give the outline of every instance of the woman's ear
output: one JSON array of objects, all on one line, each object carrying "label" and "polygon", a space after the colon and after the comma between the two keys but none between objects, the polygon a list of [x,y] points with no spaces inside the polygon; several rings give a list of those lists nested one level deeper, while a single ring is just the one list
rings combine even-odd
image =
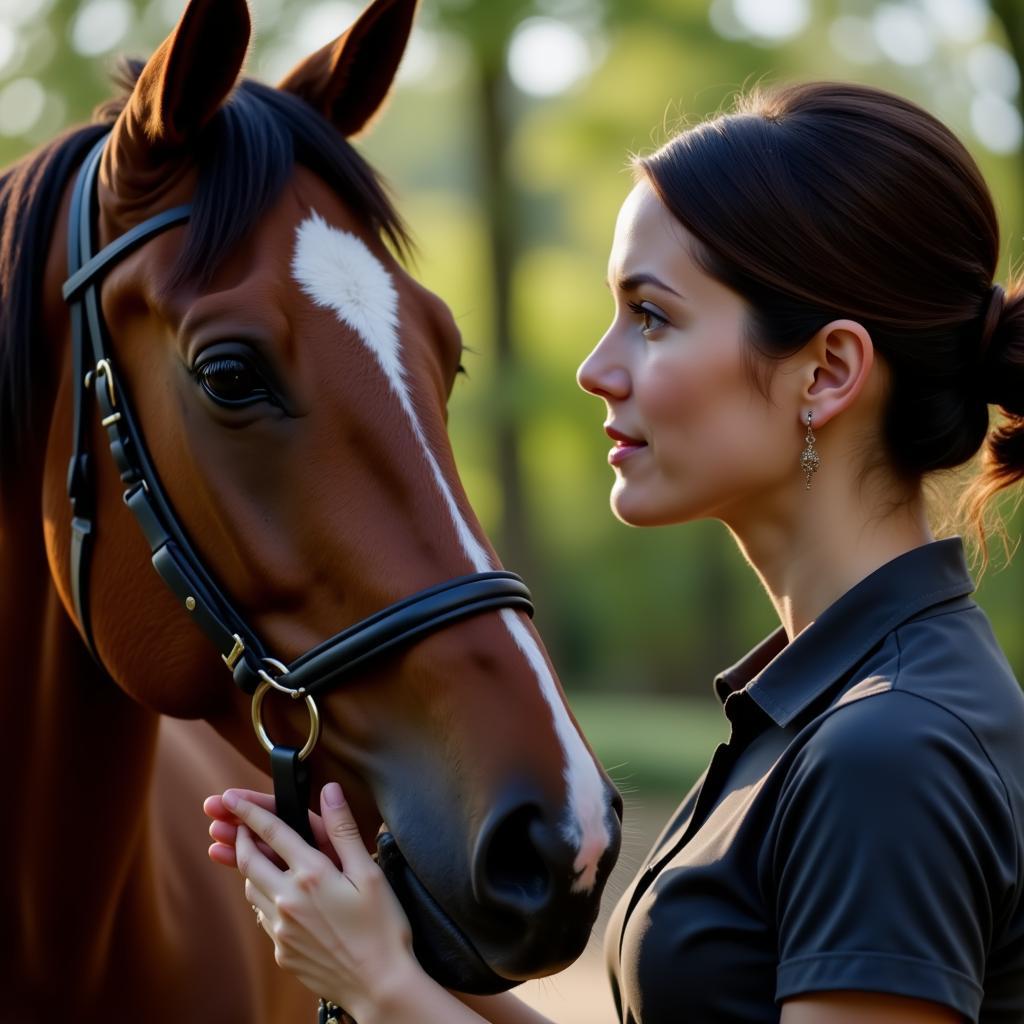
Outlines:
[{"label": "woman's ear", "polygon": [[813,340],[801,350],[802,365],[798,379],[800,383],[801,419],[809,410],[813,412],[814,427],[822,426],[856,402],[869,379],[874,363],[874,347],[869,333],[859,322],[851,320],[835,320],[820,329]]}]

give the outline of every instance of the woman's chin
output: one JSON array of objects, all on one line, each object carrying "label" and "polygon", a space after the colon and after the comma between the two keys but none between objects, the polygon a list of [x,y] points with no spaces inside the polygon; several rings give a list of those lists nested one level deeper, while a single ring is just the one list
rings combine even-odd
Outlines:
[{"label": "woman's chin", "polygon": [[681,521],[669,514],[665,508],[649,501],[643,501],[616,488],[612,493],[610,503],[611,511],[618,520],[627,526],[638,527],[647,527],[665,525]]},{"label": "woman's chin", "polygon": [[619,521],[629,526],[636,526],[643,525],[643,520],[637,521],[637,514],[642,511],[642,506],[638,508],[638,503],[628,492],[628,487],[621,479],[617,479],[612,489],[610,497],[610,507],[613,514]]},{"label": "woman's chin", "polygon": [[655,494],[649,489],[642,492],[638,486],[632,486],[618,479],[611,492],[610,507],[613,514],[620,522],[633,527],[651,527],[673,525],[714,517],[713,505],[708,496],[695,500],[694,496],[669,493]]}]

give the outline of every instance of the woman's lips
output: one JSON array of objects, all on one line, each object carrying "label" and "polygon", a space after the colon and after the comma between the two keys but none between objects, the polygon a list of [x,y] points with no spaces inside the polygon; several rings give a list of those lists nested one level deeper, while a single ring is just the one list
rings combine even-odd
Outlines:
[{"label": "woman's lips", "polygon": [[619,465],[631,456],[647,447],[646,442],[636,442],[634,443],[618,443],[608,452],[608,462],[613,466]]},{"label": "woman's lips", "polygon": [[647,447],[647,442],[629,436],[613,428],[606,426],[605,431],[615,442],[615,446],[609,451],[608,462],[613,466],[617,466],[636,453]]}]

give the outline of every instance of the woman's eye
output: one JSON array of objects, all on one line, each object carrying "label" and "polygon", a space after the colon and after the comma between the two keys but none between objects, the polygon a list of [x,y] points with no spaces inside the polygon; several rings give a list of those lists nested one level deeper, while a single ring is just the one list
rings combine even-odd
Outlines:
[{"label": "woman's eye", "polygon": [[655,331],[664,326],[668,323],[667,319],[651,308],[639,303],[629,302],[628,306],[632,313],[639,319],[642,333],[646,335]]},{"label": "woman's eye", "polygon": [[272,399],[272,394],[262,376],[241,358],[231,356],[214,358],[200,364],[194,370],[196,379],[211,398],[220,404],[231,406],[245,405]]}]

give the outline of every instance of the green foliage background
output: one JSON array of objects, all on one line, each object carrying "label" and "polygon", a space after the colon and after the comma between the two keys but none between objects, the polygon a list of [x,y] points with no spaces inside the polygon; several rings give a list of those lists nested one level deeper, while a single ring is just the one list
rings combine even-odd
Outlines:
[{"label": "green foliage background", "polygon": [[[771,606],[720,524],[703,523],[652,531],[632,531],[615,521],[606,506],[610,482],[600,404],[575,388],[574,369],[604,331],[612,307],[603,283],[614,214],[630,186],[626,155],[655,147],[679,125],[727,107],[730,96],[746,83],[804,78],[847,78],[891,88],[919,102],[950,124],[973,150],[996,196],[1004,233],[1001,281],[1021,256],[1024,170],[1020,152],[998,155],[984,148],[971,131],[966,47],[947,39],[923,65],[848,60],[831,45],[830,27],[840,14],[872,17],[872,0],[817,0],[806,28],[785,42],[725,39],[712,27],[707,0],[423,0],[420,23],[441,49],[433,75],[397,89],[387,112],[361,146],[390,182],[420,245],[416,274],[451,305],[472,353],[451,405],[451,431],[467,491],[508,565],[528,575],[538,602],[538,621],[570,692],[707,694],[712,673],[735,660],[776,624]],[[83,58],[70,45],[73,22],[84,6],[67,0],[0,0],[0,17],[19,22],[18,53],[2,73],[0,84],[31,76],[48,90],[44,114],[28,133],[0,138],[0,159],[7,163],[66,124],[82,120],[108,92],[112,54]],[[510,36],[523,19],[542,12],[581,23],[602,55],[591,73],[557,96],[537,99],[517,90],[506,75],[505,54]],[[349,7],[292,0],[252,0],[256,33],[250,71],[261,77],[276,68],[289,35],[312,8],[339,33],[346,26]],[[1019,676],[1024,673],[1024,633],[1021,629],[1024,556],[1005,571],[988,571],[980,594]],[[181,5],[171,0],[136,1],[137,18],[116,50],[145,56],[162,38]],[[589,725],[614,737],[620,703],[596,701]],[[1012,50],[1016,26],[992,13],[985,29],[988,39]],[[494,275],[496,250],[508,259],[508,275]],[[495,249],[495,215],[504,220],[502,243]],[[498,352],[503,322],[508,350]],[[494,303],[507,304],[507,316],[497,316]]]}]

